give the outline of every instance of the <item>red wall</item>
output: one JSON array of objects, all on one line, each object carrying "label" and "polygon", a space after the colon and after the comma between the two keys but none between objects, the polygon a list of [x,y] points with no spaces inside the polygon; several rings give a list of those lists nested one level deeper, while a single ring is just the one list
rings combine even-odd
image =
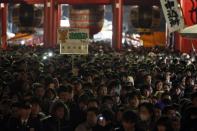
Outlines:
[{"label": "red wall", "polygon": [[[176,34],[176,49],[180,50],[181,52],[185,52],[189,53],[192,49],[192,44],[191,44],[192,42],[194,46],[197,50],[197,37],[196,40],[189,40],[186,38],[181,37],[179,34]],[[193,23],[191,19],[191,15],[190,11],[192,8],[192,0],[180,0],[180,2],[182,9],[185,21],[186,26],[190,26],[196,24],[194,23]],[[196,17],[196,15],[194,12],[193,14],[193,18],[195,21]],[[195,4],[194,8],[197,8],[197,2],[195,1],[194,0]]]}]

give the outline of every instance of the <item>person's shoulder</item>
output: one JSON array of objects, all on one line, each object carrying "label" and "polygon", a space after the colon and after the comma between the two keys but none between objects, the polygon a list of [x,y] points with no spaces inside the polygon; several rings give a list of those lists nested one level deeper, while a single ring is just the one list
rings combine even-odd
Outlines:
[{"label": "person's shoulder", "polygon": [[15,122],[13,123],[17,122],[15,123],[19,122],[19,119],[15,117],[10,117],[8,120],[9,124],[10,122],[12,123]]},{"label": "person's shoulder", "polygon": [[134,131],[145,131],[145,129],[139,128],[138,128]]},{"label": "person's shoulder", "polygon": [[85,131],[86,129],[86,123],[85,122],[80,124],[76,127],[75,131]]},{"label": "person's shoulder", "polygon": [[41,122],[46,123],[52,122],[53,121],[53,117],[49,115],[50,116],[47,116],[41,119]]}]

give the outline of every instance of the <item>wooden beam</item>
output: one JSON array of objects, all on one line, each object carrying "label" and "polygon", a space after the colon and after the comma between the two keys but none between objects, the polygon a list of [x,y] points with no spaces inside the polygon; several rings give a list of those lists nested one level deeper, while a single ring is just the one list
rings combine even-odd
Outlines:
[{"label": "wooden beam", "polygon": [[44,4],[44,1],[46,0],[0,0],[0,3],[15,3],[13,4],[22,3],[35,4]]},{"label": "wooden beam", "polygon": [[124,5],[155,5],[160,6],[160,0],[124,0]]},{"label": "wooden beam", "polygon": [[96,4],[99,5],[97,4],[104,5],[111,4],[113,0],[58,0],[58,3],[61,4],[70,4],[74,5],[79,4]]},{"label": "wooden beam", "polygon": [[[103,5],[112,4],[114,0],[58,0],[58,3],[61,4],[73,4],[71,5],[80,4],[99,4]],[[158,0],[123,0],[123,4],[126,5],[159,5],[160,7],[160,1]]]},{"label": "wooden beam", "polygon": [[1,0],[0,3],[15,3],[13,4],[22,3],[35,4],[44,4],[44,0]]}]

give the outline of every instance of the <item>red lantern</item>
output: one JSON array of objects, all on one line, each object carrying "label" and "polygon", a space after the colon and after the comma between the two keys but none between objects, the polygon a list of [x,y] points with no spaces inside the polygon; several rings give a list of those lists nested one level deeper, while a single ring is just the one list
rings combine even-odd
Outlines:
[{"label": "red lantern", "polygon": [[38,28],[42,27],[43,23],[44,16],[43,7],[39,6],[37,6],[30,4],[18,4],[20,5],[16,5],[13,10],[13,23],[19,28],[19,32],[34,32],[34,28]]},{"label": "red lantern", "polygon": [[89,29],[90,33],[90,36],[92,36],[97,33],[100,32],[103,26],[104,22],[104,6],[98,5],[76,5],[78,6],[74,5],[76,6],[70,6],[69,15],[69,17],[70,27],[75,28],[84,28]]}]

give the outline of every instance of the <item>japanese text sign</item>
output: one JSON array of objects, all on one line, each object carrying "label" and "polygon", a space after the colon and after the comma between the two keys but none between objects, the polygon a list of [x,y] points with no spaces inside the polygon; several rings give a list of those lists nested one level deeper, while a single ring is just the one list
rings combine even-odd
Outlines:
[{"label": "japanese text sign", "polygon": [[178,31],[184,28],[184,22],[181,9],[180,8],[178,5],[178,4],[177,0],[160,0],[164,15],[169,29],[169,32],[173,32]]},{"label": "japanese text sign", "polygon": [[58,42],[60,45],[60,54],[88,54],[89,37],[89,30],[87,29],[68,28],[59,28],[58,33]]}]

